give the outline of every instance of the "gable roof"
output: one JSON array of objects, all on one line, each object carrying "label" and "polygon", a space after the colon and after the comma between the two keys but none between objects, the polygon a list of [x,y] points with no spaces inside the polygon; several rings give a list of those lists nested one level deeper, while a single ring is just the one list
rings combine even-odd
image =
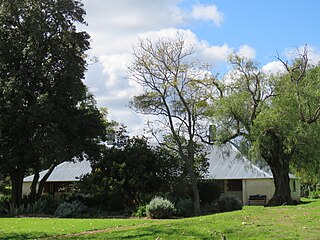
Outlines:
[{"label": "gable roof", "polygon": [[[272,179],[273,176],[270,170],[263,170],[259,168],[253,164],[244,156],[240,152],[236,147],[231,144],[226,144],[222,145],[214,145],[209,147],[209,155],[208,153],[209,165],[208,174],[206,175],[206,179],[215,179],[219,180],[230,179]],[[293,175],[289,174],[289,178],[297,178]]]},{"label": "gable roof", "polygon": [[[83,175],[91,172],[92,170],[90,163],[87,159],[82,161],[75,160],[74,162],[69,162],[67,161],[57,165],[49,177],[47,181],[48,182],[70,182],[79,181],[79,178]],[[32,175],[24,178],[23,182],[32,182],[34,175]],[[47,170],[41,171],[40,174],[39,180],[41,180],[46,173],[47,173],[48,169]]]}]

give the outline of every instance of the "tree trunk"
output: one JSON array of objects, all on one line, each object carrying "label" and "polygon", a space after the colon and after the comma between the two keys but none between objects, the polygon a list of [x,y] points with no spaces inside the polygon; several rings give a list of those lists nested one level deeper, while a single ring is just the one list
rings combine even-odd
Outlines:
[{"label": "tree trunk", "polygon": [[47,172],[40,181],[39,184],[38,191],[37,195],[39,195],[36,197],[40,197],[42,193],[46,182],[49,177],[53,171],[56,166],[56,160],[50,167]]},{"label": "tree trunk", "polygon": [[195,174],[194,165],[194,157],[195,153],[194,148],[194,142],[191,140],[189,143],[187,148],[188,156],[185,160],[186,164],[188,165],[187,168],[189,172],[190,180],[192,188],[193,196],[193,201],[194,211],[195,215],[199,216],[201,213],[200,199],[198,187],[197,183],[197,179]]},{"label": "tree trunk", "polygon": [[11,203],[14,206],[18,206],[21,204],[22,196],[22,187],[23,183],[24,171],[23,169],[18,168],[10,172],[10,175],[12,183]]},{"label": "tree trunk", "polygon": [[270,200],[268,204],[268,205],[273,206],[277,206],[287,204],[292,204],[293,202],[291,196],[290,184],[289,173],[289,165],[287,161],[278,159],[279,160],[275,162],[280,164],[274,164],[274,166],[270,166],[273,176],[275,187],[275,192],[273,196]]},{"label": "tree trunk", "polygon": [[191,183],[193,195],[193,202],[194,212],[198,217],[201,213],[200,200],[199,192],[198,188],[197,181],[196,177],[193,171],[191,171],[189,172]]},{"label": "tree trunk", "polygon": [[29,195],[31,202],[34,202],[37,198],[37,186],[39,179],[40,175],[39,174],[39,168],[37,167],[36,166],[34,176],[31,187],[30,188],[31,192],[30,190],[30,195]]},{"label": "tree trunk", "polygon": [[293,202],[291,196],[290,184],[289,175],[289,167],[290,155],[284,152],[285,150],[281,136],[276,129],[270,128],[272,129],[267,129],[260,143],[259,149],[260,147],[261,154],[264,159],[268,164],[272,172],[275,186],[275,192],[273,196],[269,201],[268,205],[273,206],[277,206],[285,204],[292,204]]}]

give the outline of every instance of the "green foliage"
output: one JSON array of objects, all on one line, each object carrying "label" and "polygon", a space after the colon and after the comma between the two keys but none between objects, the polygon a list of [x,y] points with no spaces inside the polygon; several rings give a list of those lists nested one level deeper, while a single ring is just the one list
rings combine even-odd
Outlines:
[{"label": "green foliage", "polygon": [[79,201],[73,201],[71,202],[64,202],[59,205],[54,214],[55,216],[63,218],[74,217],[80,216],[82,214],[87,210],[87,208],[84,204]]},{"label": "green foliage", "polygon": [[197,141],[201,139],[197,136],[204,136],[206,131],[203,127],[204,117],[208,104],[213,93],[214,78],[209,74],[209,68],[207,64],[203,64],[198,61],[190,61],[189,57],[193,52],[193,48],[187,42],[186,36],[178,32],[174,38],[167,37],[154,41],[148,38],[140,40],[134,48],[134,58],[132,63],[128,70],[130,77],[143,87],[143,94],[135,96],[131,106],[136,112],[144,114],[157,116],[155,121],[149,121],[150,125],[150,129],[154,136],[164,135],[168,135],[172,136],[173,148],[179,155],[187,170],[192,187],[195,211],[200,214],[200,203],[199,194],[197,189],[196,150]]},{"label": "green foliage", "polygon": [[240,210],[242,209],[242,205],[239,199],[236,197],[232,195],[228,195],[220,198],[218,202],[218,206],[219,212],[227,212],[231,211]]},{"label": "green foliage", "polygon": [[202,214],[206,215],[211,214],[219,213],[220,212],[218,202],[218,200],[216,200],[209,203],[206,203],[202,205]]},{"label": "green foliage", "polygon": [[146,206],[148,205],[142,205],[138,206],[138,208],[133,212],[132,216],[137,217],[145,217],[147,216],[146,211]]},{"label": "green foliage", "polygon": [[81,193],[85,195],[85,202],[88,206],[99,207],[103,209],[118,211],[125,209],[131,211],[147,201],[151,201],[147,197],[156,192],[171,192],[179,179],[180,181],[181,167],[178,161],[164,150],[159,148],[153,148],[148,145],[146,139],[142,138],[133,138],[128,140],[126,144],[120,148],[114,147],[106,150],[104,159],[100,161],[95,161],[93,165],[94,171],[90,174],[82,178],[78,185]]},{"label": "green foliage", "polygon": [[18,206],[10,203],[9,207],[6,210],[6,214],[10,216],[29,215],[42,215],[44,212],[44,205],[43,205],[41,200],[40,199],[32,203],[28,203],[22,204]]},{"label": "green foliage", "polygon": [[24,174],[29,167],[37,170],[46,168],[52,164],[71,159],[76,156],[81,157],[85,154],[91,157],[99,156],[99,144],[104,137],[105,128],[102,117],[95,105],[95,101],[83,82],[86,65],[85,53],[89,48],[89,35],[85,32],[77,31],[76,25],[85,24],[84,19],[85,11],[81,2],[72,0],[56,1],[47,0],[39,1],[35,0],[17,1],[2,0],[1,4],[0,17],[0,111],[1,118],[0,125],[0,168],[11,176],[13,200],[19,205],[22,196],[20,188]]},{"label": "green foliage", "polygon": [[309,198],[314,199],[319,199],[320,197],[320,190],[313,190],[315,191],[310,191],[309,194]]},{"label": "green foliage", "polygon": [[193,203],[191,199],[189,198],[180,198],[176,201],[175,206],[175,210],[176,208],[175,215],[176,215],[180,217],[189,217],[194,215],[193,210]]},{"label": "green foliage", "polygon": [[146,213],[148,217],[158,219],[167,218],[171,218],[173,215],[175,209],[173,203],[171,202],[167,199],[161,197],[155,196],[146,207]]},{"label": "green foliage", "polygon": [[198,182],[199,193],[202,204],[208,204],[218,199],[219,199],[221,192],[221,188],[219,184],[213,180],[204,180]]},{"label": "green foliage", "polygon": [[10,206],[10,199],[11,201],[10,195],[4,195],[0,194],[0,215],[4,215],[6,213]]},{"label": "green foliage", "polygon": [[303,52],[298,52],[298,58],[291,61],[278,59],[284,64],[286,72],[272,75],[266,73],[259,68],[258,64],[250,59],[243,58],[235,54],[229,59],[234,69],[226,76],[232,80],[221,84],[224,90],[218,101],[213,102],[213,106],[208,112],[215,124],[216,134],[216,141],[223,143],[230,141],[244,141],[247,148],[246,152],[250,154],[252,158],[261,159],[265,161],[273,172],[276,189],[272,203],[280,205],[285,202],[292,203],[288,179],[289,169],[295,169],[297,173],[315,181],[317,177],[320,163],[319,158],[319,151],[317,147],[320,143],[318,136],[320,129],[319,99],[320,95],[320,66],[309,66],[306,47]]},{"label": "green foliage", "polygon": [[[243,211],[238,211],[197,217],[195,218],[157,220],[151,219],[122,219],[112,218],[90,219],[72,219],[50,218],[0,218],[1,234],[1,238],[6,239],[30,239],[53,238],[88,239],[141,239],[141,238],[153,240],[157,238],[166,239],[206,239],[221,240],[223,235],[226,239],[244,239],[252,240],[275,239],[319,239],[319,223],[320,201],[316,200],[304,202],[308,203],[295,206],[264,207],[260,206],[245,206]],[[290,221],[284,221],[284,219],[290,219]]]},{"label": "green foliage", "polygon": [[43,207],[42,209],[42,213],[48,215],[53,215],[56,210],[61,202],[62,201],[50,195],[43,195],[43,197],[42,195],[38,201],[40,200]]}]

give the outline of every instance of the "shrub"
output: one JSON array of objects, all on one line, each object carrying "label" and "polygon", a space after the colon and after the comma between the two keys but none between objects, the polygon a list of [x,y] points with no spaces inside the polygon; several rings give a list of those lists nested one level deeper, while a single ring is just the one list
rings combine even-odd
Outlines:
[{"label": "shrub", "polygon": [[198,182],[199,194],[201,201],[204,204],[209,204],[214,201],[218,200],[221,194],[221,188],[218,182],[217,181],[207,180],[203,180]]},{"label": "shrub", "polygon": [[176,214],[179,216],[184,217],[188,217],[193,215],[194,214],[193,209],[193,203],[191,199],[187,198],[182,198],[178,200],[175,205],[176,207]]},{"label": "shrub", "polygon": [[217,200],[215,201],[210,202],[212,203],[207,203],[203,204],[203,207],[202,205],[201,210],[204,215],[208,214],[212,214],[220,212],[219,209],[218,202]]},{"label": "shrub", "polygon": [[55,216],[64,218],[69,217],[75,217],[80,215],[84,213],[87,209],[87,208],[84,204],[79,201],[75,201],[71,202],[64,202],[59,205],[54,214]]},{"label": "shrub", "polygon": [[165,218],[169,218],[173,216],[174,208],[174,206],[172,202],[171,202],[167,199],[161,197],[155,196],[146,207],[146,213],[148,217],[158,219]]},{"label": "shrub", "polygon": [[240,201],[237,197],[231,195],[227,195],[227,196],[220,197],[219,201],[218,202],[218,208],[220,212],[226,212],[230,211],[241,210],[242,209],[242,205]]},{"label": "shrub", "polygon": [[138,207],[135,212],[133,212],[132,216],[139,217],[145,217],[147,216],[146,211],[146,205],[142,205]]},{"label": "shrub", "polygon": [[40,199],[42,203],[43,209],[43,213],[46,214],[53,215],[58,207],[61,201],[59,199],[52,197],[54,196],[48,195],[42,195]]},{"label": "shrub", "polygon": [[309,198],[313,199],[317,199],[320,198],[320,190],[316,190],[314,191],[310,191],[309,194]]},{"label": "shrub", "polygon": [[9,208],[10,204],[10,195],[0,195],[0,215],[3,215],[7,213],[7,209]]}]

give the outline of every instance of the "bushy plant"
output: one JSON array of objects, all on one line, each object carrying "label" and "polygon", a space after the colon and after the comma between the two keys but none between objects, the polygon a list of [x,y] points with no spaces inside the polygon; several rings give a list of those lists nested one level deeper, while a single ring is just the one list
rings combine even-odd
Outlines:
[{"label": "bushy plant", "polygon": [[175,209],[174,206],[174,204],[167,199],[163,198],[164,197],[155,196],[146,207],[146,213],[148,217],[157,219],[166,218],[171,218]]},{"label": "bushy plant", "polygon": [[218,202],[218,208],[220,212],[226,212],[230,211],[241,210],[242,209],[242,205],[239,199],[236,197],[232,195],[227,195],[220,198]]},{"label": "bushy plant", "polygon": [[71,202],[64,202],[59,205],[54,214],[55,216],[64,218],[71,217],[75,217],[80,215],[84,213],[87,209],[87,208],[84,204],[79,201],[75,201]]},{"label": "bushy plant", "polygon": [[320,190],[316,190],[314,191],[310,191],[309,194],[309,198],[313,199],[317,199],[320,198]]},{"label": "bushy plant", "polygon": [[219,209],[218,204],[218,200],[214,201],[210,202],[212,203],[206,203],[201,206],[202,214],[206,215],[207,214],[212,214],[220,212]]},{"label": "bushy plant", "polygon": [[6,214],[10,216],[27,215],[35,215],[44,214],[44,209],[45,207],[42,202],[40,198],[36,201],[31,203],[32,202],[26,202],[18,206],[10,204],[9,205],[5,210]]},{"label": "bushy plant", "polygon": [[202,204],[209,204],[214,201],[218,200],[221,194],[221,188],[218,182],[213,180],[203,180],[198,182],[199,195],[201,200]]},{"label": "bushy plant", "polygon": [[133,212],[132,216],[137,217],[145,217],[147,216],[146,211],[146,205],[141,205],[135,210],[137,211]]},{"label": "bushy plant", "polygon": [[1,215],[5,214],[10,205],[10,195],[0,195],[0,215]]},{"label": "bushy plant", "polygon": [[187,198],[181,198],[179,199],[178,199],[175,205],[176,207],[176,215],[182,217],[188,217],[193,215],[193,203],[191,199]]},{"label": "bushy plant", "polygon": [[41,196],[40,200],[42,204],[43,208],[43,213],[46,214],[53,215],[58,207],[61,201],[59,199],[52,197],[54,196],[48,195],[45,195]]}]

